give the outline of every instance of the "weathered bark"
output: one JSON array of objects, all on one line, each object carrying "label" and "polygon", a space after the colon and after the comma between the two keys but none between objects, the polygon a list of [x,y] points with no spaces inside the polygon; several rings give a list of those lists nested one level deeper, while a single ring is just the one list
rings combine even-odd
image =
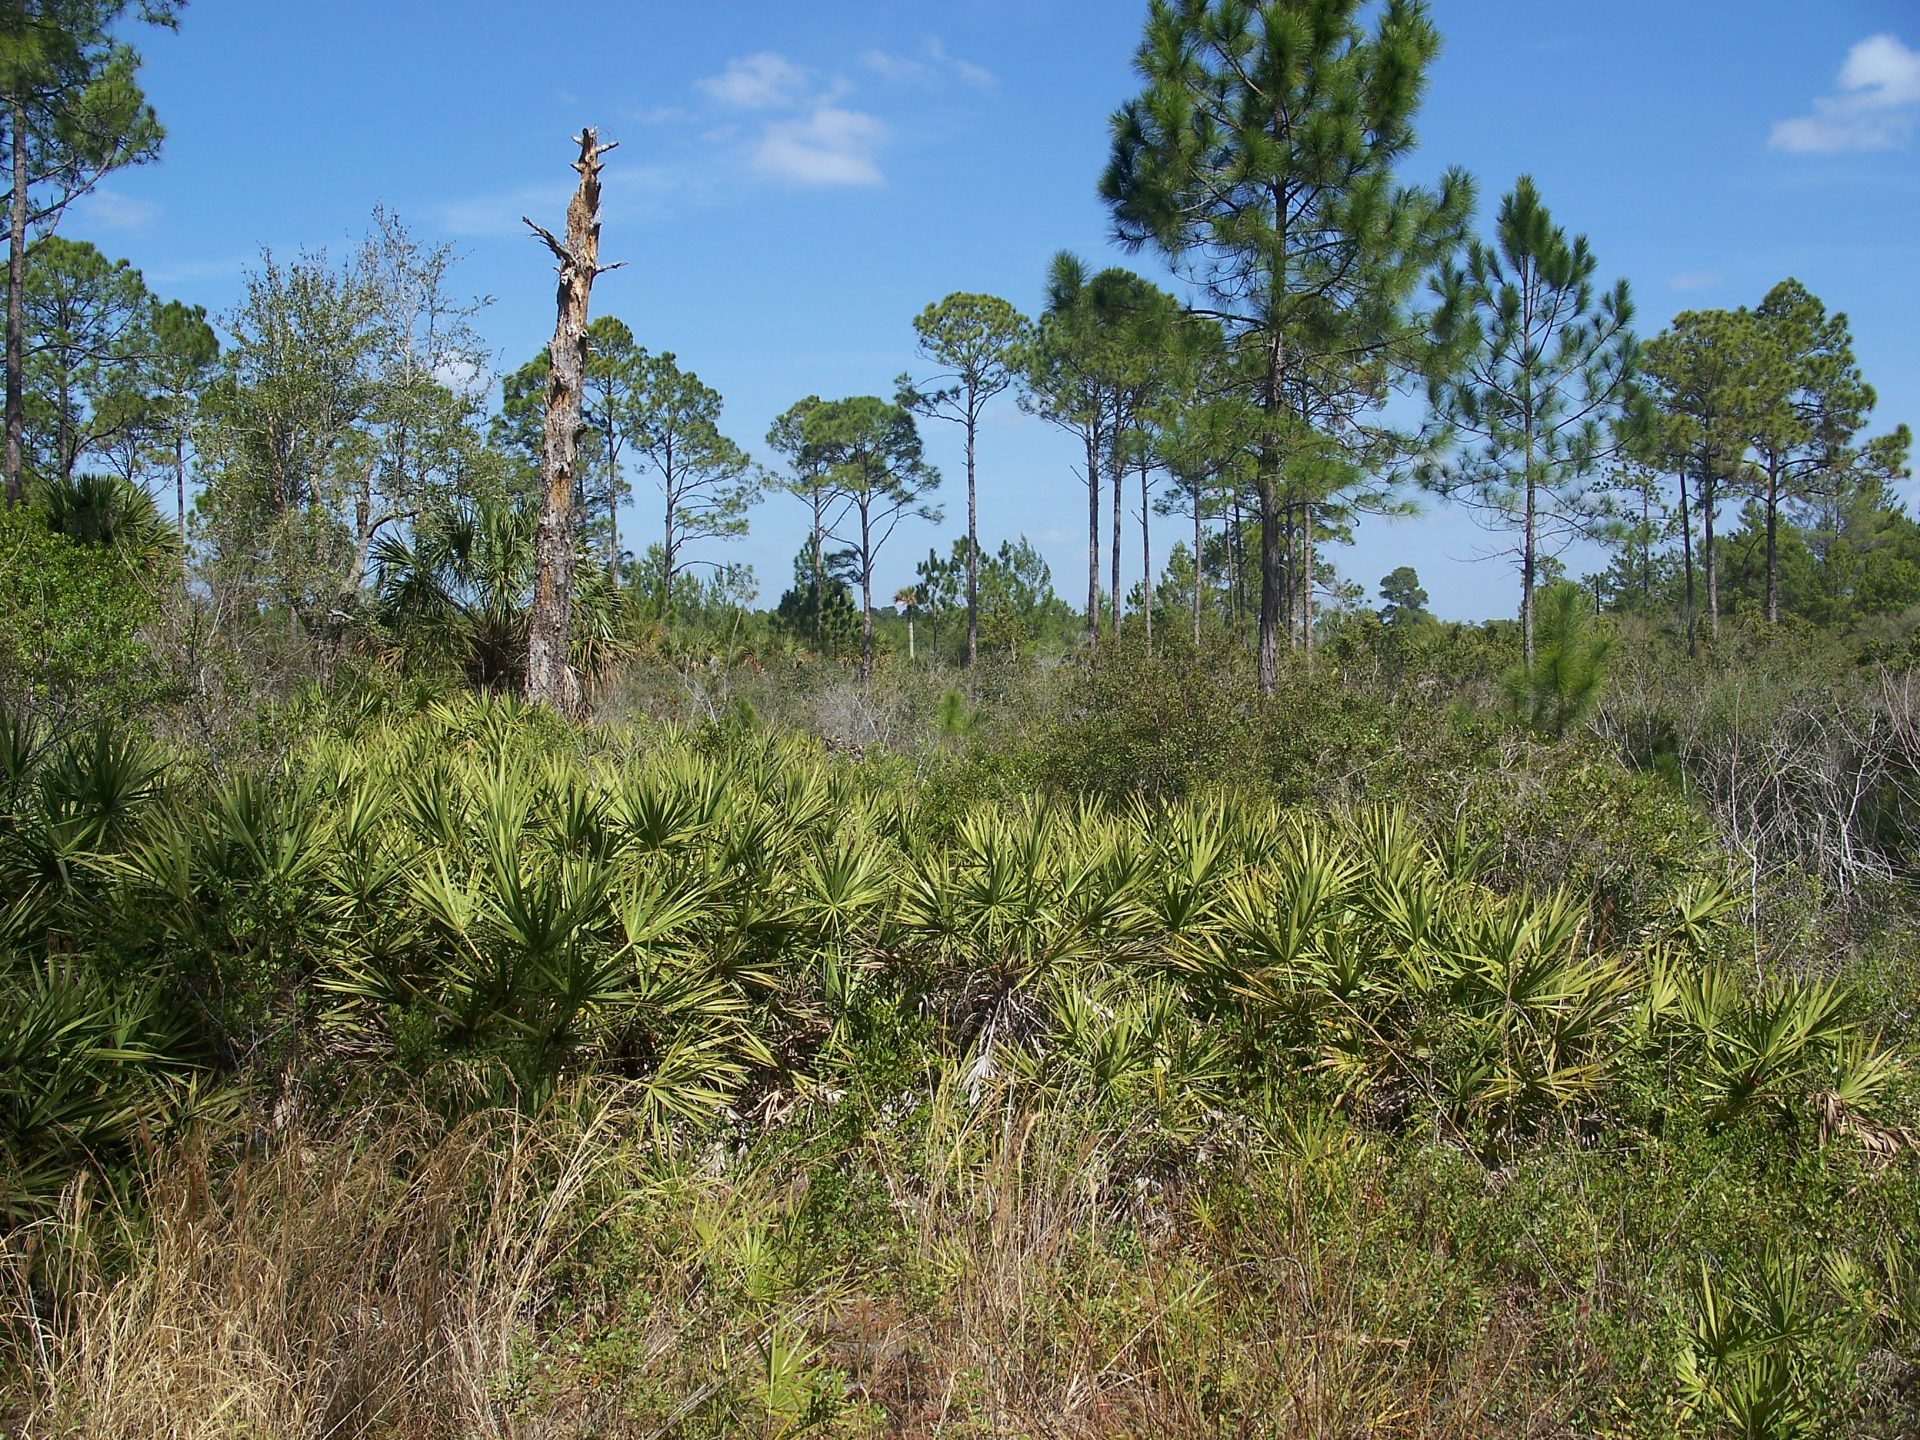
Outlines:
[{"label": "weathered bark", "polygon": [[11,507],[24,501],[24,277],[28,214],[28,120],[24,98],[15,96],[10,107],[11,155],[11,200],[9,216],[8,289],[6,320],[4,421],[6,434],[4,463],[6,503]]},{"label": "weathered bark", "polygon": [[597,131],[587,126],[578,137],[579,155],[573,166],[580,179],[568,208],[564,242],[529,219],[524,221],[553,253],[559,274],[556,327],[549,349],[550,363],[543,431],[541,508],[536,533],[534,594],[529,626],[526,679],[527,699],[564,711],[578,707],[579,686],[568,660],[575,543],[573,505],[587,353],[588,308],[592,282],[604,268],[598,265],[601,156],[614,146],[597,144]]}]

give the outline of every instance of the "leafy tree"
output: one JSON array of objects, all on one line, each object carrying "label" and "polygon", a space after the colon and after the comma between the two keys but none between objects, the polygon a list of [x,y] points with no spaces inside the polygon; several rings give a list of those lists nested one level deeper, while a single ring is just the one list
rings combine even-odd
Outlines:
[{"label": "leafy tree", "polygon": [[505,484],[496,460],[479,441],[478,342],[467,323],[475,308],[448,297],[449,249],[419,247],[390,215],[376,211],[374,232],[346,263],[335,266],[321,251],[283,265],[267,254],[226,326],[233,339],[220,380],[210,391],[201,449],[211,474],[206,492],[217,579],[244,595],[268,595],[291,607],[312,630],[334,635],[357,601],[378,539],[459,498],[499,493]]},{"label": "leafy tree", "polygon": [[860,592],[862,620],[861,680],[871,680],[873,655],[872,586],[877,555],[902,520],[912,516],[938,522],[941,512],[927,497],[939,485],[939,473],[924,461],[921,442],[911,411],[877,397],[861,396],[819,404],[807,411],[802,422],[805,446],[820,456],[835,493],[843,499],[842,522],[848,532],[835,536],[848,543]]},{"label": "leafy tree", "polygon": [[1599,295],[1592,286],[1596,263],[1584,234],[1571,238],[1553,222],[1530,176],[1523,175],[1501,203],[1493,242],[1470,241],[1463,265],[1447,264],[1433,282],[1440,301],[1435,324],[1462,355],[1458,368],[1436,377],[1429,389],[1434,406],[1458,435],[1477,443],[1445,465],[1440,482],[1448,493],[1465,498],[1499,528],[1517,531],[1523,664],[1534,660],[1534,609],[1538,559],[1542,545],[1558,547],[1589,526],[1592,510],[1586,481],[1609,454],[1632,396],[1638,349],[1629,328],[1634,312],[1625,280]]},{"label": "leafy tree", "polygon": [[913,321],[921,355],[939,370],[918,382],[901,376],[899,402],[919,415],[945,419],[961,425],[964,433],[968,520],[966,560],[967,666],[977,662],[979,629],[976,446],[979,421],[987,403],[1013,385],[1023,372],[1032,324],[1009,302],[991,295],[955,292],[922,311]]},{"label": "leafy tree", "polygon": [[1394,627],[1416,625],[1433,619],[1427,607],[1429,595],[1420,584],[1414,567],[1404,565],[1395,568],[1382,578],[1379,592],[1383,605],[1380,613],[1383,623]]},{"label": "leafy tree", "polygon": [[671,610],[673,579],[686,564],[685,547],[703,540],[733,538],[746,533],[748,509],[757,497],[751,463],[745,451],[719,431],[721,396],[690,372],[680,370],[672,353],[642,357],[638,366],[640,382],[633,395],[632,433],[635,447],[648,458],[656,472],[665,506],[659,582],[662,614]]},{"label": "leafy tree", "polygon": [[1810,499],[1823,482],[1846,471],[1848,447],[1874,403],[1874,392],[1864,381],[1854,358],[1846,315],[1828,314],[1822,302],[1790,278],[1773,287],[1754,313],[1756,349],[1750,382],[1756,391],[1742,408],[1754,457],[1766,537],[1765,604],[1768,623],[1779,622],[1779,526],[1785,503]]},{"label": "leafy tree", "polygon": [[[129,568],[121,551],[55,531],[39,506],[23,505],[0,510],[0,684],[0,690],[14,697],[28,696],[58,722],[118,712],[148,691],[151,668],[140,632],[155,610],[148,586],[130,582]],[[78,529],[78,517],[70,513],[57,519]]]},{"label": "leafy tree", "polygon": [[107,172],[155,159],[164,133],[136,81],[140,57],[121,37],[122,24],[130,15],[148,23],[172,27],[180,5],[174,0],[11,0],[0,14],[0,106],[8,139],[8,246],[5,369],[5,485],[9,505],[23,498],[27,321],[24,310],[28,249],[51,232],[72,202],[91,191]]},{"label": "leafy tree", "polygon": [[1253,444],[1260,526],[1259,686],[1270,694],[1277,680],[1283,602],[1310,592],[1317,507],[1333,487],[1377,466],[1329,463],[1328,447],[1373,449],[1363,418],[1400,376],[1433,364],[1423,324],[1409,305],[1423,275],[1455,250],[1473,200],[1468,177],[1450,170],[1434,190],[1398,183],[1395,168],[1414,146],[1413,119],[1440,39],[1421,4],[1388,0],[1369,31],[1362,26],[1360,1],[1153,0],[1136,63],[1145,88],[1113,117],[1112,156],[1100,187],[1123,245],[1154,247],[1205,294],[1240,354],[1242,380],[1261,418]]}]

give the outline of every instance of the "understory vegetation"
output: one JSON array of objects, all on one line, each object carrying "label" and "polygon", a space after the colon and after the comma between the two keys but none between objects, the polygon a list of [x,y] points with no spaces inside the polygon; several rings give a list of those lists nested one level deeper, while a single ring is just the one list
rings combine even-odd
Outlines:
[{"label": "understory vegetation", "polygon": [[[1244,657],[1168,646],[1107,652],[957,728],[922,676],[781,681],[748,667],[717,719],[564,721],[521,702],[372,679],[299,692],[250,723],[244,758],[105,720],[57,730],[18,706],[0,724],[7,904],[0,1032],[8,1425],[25,1435],[915,1434],[1886,1435],[1913,1425],[1920,1287],[1911,941],[1883,879],[1824,882],[1817,853],[1715,826],[1712,796],[1584,738],[1543,742],[1507,720],[1322,671],[1227,714],[1204,698],[1236,687]],[[896,712],[892,742],[858,745],[759,717],[745,694],[819,718],[846,684]],[[1133,707],[1195,707],[1146,753]]]}]

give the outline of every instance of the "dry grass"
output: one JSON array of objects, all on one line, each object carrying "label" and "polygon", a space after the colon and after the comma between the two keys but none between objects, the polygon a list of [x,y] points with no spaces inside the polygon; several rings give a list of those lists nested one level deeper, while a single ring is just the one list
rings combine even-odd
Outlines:
[{"label": "dry grass", "polygon": [[1394,1260],[1384,1217],[1363,1190],[1331,1227],[1301,1187],[1244,1214],[1117,1179],[1114,1146],[1073,1119],[957,1103],[938,1106],[916,1163],[876,1150],[843,1158],[884,1185],[893,1218],[886,1234],[846,1234],[844,1252],[823,1259],[793,1242],[807,1172],[660,1155],[625,1141],[617,1110],[602,1108],[441,1128],[422,1115],[381,1114],[330,1138],[293,1138],[218,1170],[204,1144],[187,1147],[144,1196],[139,1222],[76,1191],[60,1218],[14,1239],[5,1257],[8,1416],[0,1410],[0,1435],[37,1437],[522,1437],[724,1435],[1455,1437],[1552,1433],[1525,1381],[1526,1330],[1514,1314],[1457,1315],[1440,1265]]},{"label": "dry grass", "polygon": [[606,1110],[533,1125],[499,1117],[444,1131],[424,1115],[371,1114],[329,1143],[290,1137],[216,1175],[205,1143],[189,1144],[146,1195],[141,1219],[94,1205],[84,1188],[73,1191],[61,1216],[12,1239],[1,1276],[10,1302],[7,1338],[19,1436],[167,1437],[444,1435],[488,1436],[514,1433],[490,1395],[522,1324],[541,1313],[550,1268],[595,1219],[590,1201],[612,1155]]}]

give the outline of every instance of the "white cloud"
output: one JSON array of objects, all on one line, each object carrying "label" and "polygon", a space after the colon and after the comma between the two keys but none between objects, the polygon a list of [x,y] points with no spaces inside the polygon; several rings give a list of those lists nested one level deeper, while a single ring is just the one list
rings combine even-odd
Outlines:
[{"label": "white cloud", "polygon": [[919,56],[897,54],[876,49],[865,51],[858,60],[862,67],[886,82],[928,88],[950,77],[976,88],[989,88],[996,83],[994,75],[985,68],[950,54],[938,37],[928,39]]},{"label": "white cloud", "polygon": [[760,52],[731,60],[720,74],[697,81],[696,86],[711,98],[726,106],[741,109],[785,108],[796,102],[805,91],[808,81],[808,72],[775,52]]},{"label": "white cloud", "polygon": [[875,155],[887,134],[885,125],[874,115],[821,103],[804,116],[768,124],[753,153],[754,167],[764,173],[802,186],[876,186],[885,182]]},{"label": "white cloud", "polygon": [[152,224],[162,213],[162,207],[157,203],[123,195],[112,190],[97,189],[77,203],[87,223],[111,230],[141,230]]},{"label": "white cloud", "polygon": [[1903,148],[1914,132],[1920,113],[1920,53],[1907,47],[1893,35],[1882,32],[1859,42],[1850,49],[1838,78],[1840,93],[1815,98],[1811,114],[1775,122],[1769,139],[1770,148],[1790,153],[1832,153],[1885,150]]}]

